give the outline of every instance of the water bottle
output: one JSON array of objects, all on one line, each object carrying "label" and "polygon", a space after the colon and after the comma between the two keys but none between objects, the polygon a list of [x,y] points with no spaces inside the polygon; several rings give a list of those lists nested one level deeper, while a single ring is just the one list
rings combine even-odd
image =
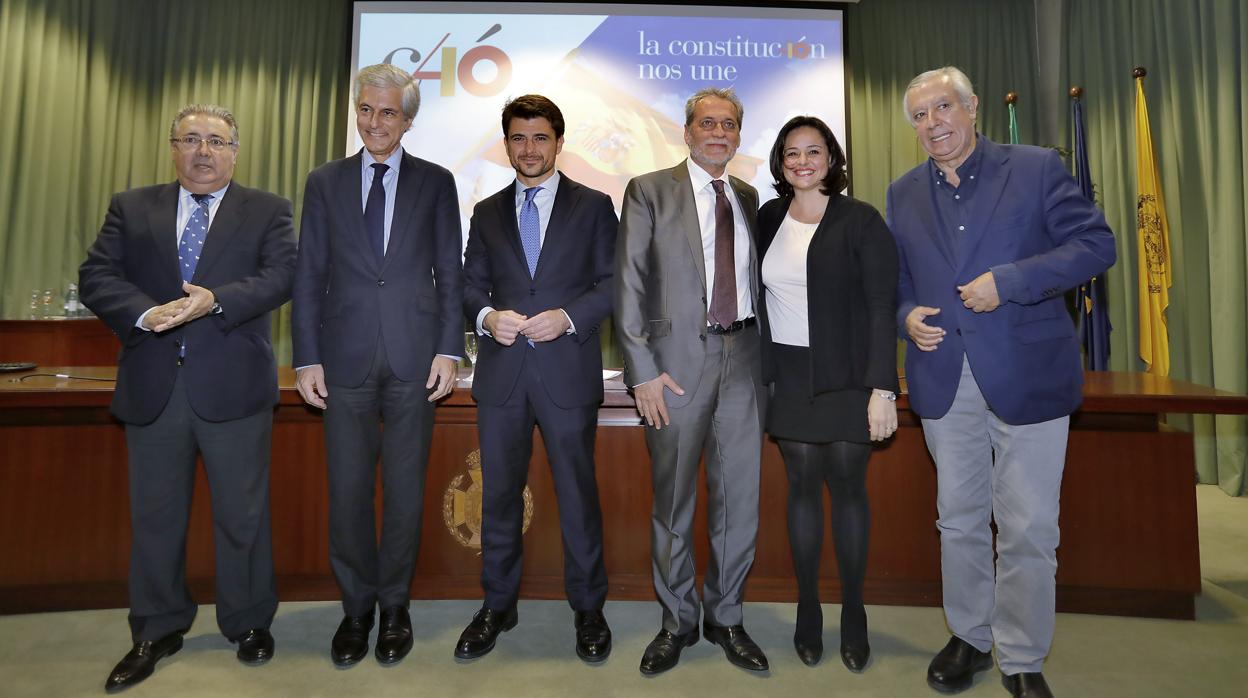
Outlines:
[{"label": "water bottle", "polygon": [[76,283],[70,283],[65,297],[64,306],[64,313],[67,318],[75,318],[81,316],[81,304],[79,298],[78,288]]},{"label": "water bottle", "polygon": [[53,317],[53,310],[54,306],[53,301],[53,291],[50,289],[45,289],[43,292],[41,304],[41,319],[47,319]]},{"label": "water bottle", "polygon": [[41,311],[40,296],[38,289],[32,289],[28,310],[28,319],[33,320],[39,319]]}]

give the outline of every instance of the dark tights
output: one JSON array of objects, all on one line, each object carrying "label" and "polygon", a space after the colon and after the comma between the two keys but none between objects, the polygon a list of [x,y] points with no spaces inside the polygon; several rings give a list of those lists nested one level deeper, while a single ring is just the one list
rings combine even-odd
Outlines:
[{"label": "dark tights", "polygon": [[799,591],[796,635],[814,640],[822,634],[822,615],[818,592],[819,567],[823,540],[823,485],[829,489],[832,501],[832,529],[842,589],[841,642],[865,643],[867,639],[867,623],[862,594],[867,558],[870,522],[870,511],[865,485],[865,477],[871,450],[871,445],[843,441],[821,444],[778,440],[790,484],[788,499],[788,530]]}]

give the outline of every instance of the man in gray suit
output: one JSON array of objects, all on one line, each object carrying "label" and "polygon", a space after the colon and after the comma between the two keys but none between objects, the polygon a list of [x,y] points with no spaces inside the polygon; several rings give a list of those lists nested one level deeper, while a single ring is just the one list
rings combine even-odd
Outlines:
[{"label": "man in gray suit", "polygon": [[[626,189],[617,244],[615,305],[617,327],[626,365],[625,375],[645,424],[653,478],[652,551],[655,588],[663,609],[663,627],[642,656],[640,671],[651,676],[676,666],[682,649],[697,642],[700,609],[707,639],[722,647],[731,663],[754,672],[768,670],[767,658],[742,628],[743,584],[753,561],[757,527],[761,440],[764,406],[759,353],[760,339],[753,312],[757,296],[755,245],[757,194],[748,184],[724,173],[740,142],[742,104],[730,89],[704,88],[686,101],[685,138],[691,157],[674,167],[634,178]],[[705,445],[711,550],[701,601],[696,590],[692,538],[698,469]]]}]

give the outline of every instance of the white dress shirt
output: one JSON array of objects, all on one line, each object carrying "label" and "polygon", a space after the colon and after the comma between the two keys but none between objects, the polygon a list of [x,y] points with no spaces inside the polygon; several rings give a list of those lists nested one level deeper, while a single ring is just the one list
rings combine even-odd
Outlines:
[{"label": "white dress shirt", "polygon": [[742,209],[734,190],[726,177],[714,178],[690,158],[687,162],[691,180],[700,227],[706,274],[707,308],[709,313],[715,281],[715,206],[716,196],[711,179],[721,179],[724,183],[725,194],[732,208],[734,228],[734,259],[736,272],[737,320],[742,320],[753,316],[754,312],[750,292],[749,263],[752,245]]}]

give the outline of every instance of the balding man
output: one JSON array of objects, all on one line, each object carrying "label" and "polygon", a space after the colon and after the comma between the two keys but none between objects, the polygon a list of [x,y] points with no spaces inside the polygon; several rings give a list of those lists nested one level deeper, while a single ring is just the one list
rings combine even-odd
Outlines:
[{"label": "balding man", "polygon": [[248,665],[265,664],[274,654],[274,641],[268,629],[276,609],[269,513],[269,468],[273,408],[278,398],[276,367],[270,342],[270,312],[289,299],[296,255],[290,201],[232,182],[240,141],[234,116],[221,106],[196,104],[183,108],[172,121],[169,138],[177,182],[129,190],[113,197],[103,226],[79,271],[83,302],[122,340],[112,411],[126,426],[132,536],[129,584],[132,648],[106,679],[109,693],[135,685],[151,675],[159,660],[178,651],[198,609],[185,584],[185,544],[197,454],[202,455],[211,492],[216,562],[216,612],[220,632],[238,645],[237,658]]}]

